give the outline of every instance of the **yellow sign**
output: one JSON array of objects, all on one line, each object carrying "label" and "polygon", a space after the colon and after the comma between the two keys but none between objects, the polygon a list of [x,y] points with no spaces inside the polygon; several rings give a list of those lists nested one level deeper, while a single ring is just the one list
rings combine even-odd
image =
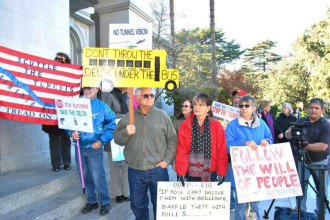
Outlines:
[{"label": "yellow sign", "polygon": [[179,71],[175,69],[167,69],[166,64],[166,51],[162,50],[134,49],[95,48],[84,48],[83,53],[83,68],[82,87],[92,87],[101,86],[102,90],[109,85],[117,87],[141,87],[164,88],[171,91],[179,87]]}]

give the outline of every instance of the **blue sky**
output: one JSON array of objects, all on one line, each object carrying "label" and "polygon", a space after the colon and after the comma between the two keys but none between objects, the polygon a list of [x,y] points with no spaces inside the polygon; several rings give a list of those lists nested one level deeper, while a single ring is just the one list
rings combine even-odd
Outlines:
[{"label": "blue sky", "polygon": [[[234,39],[236,42],[241,44],[242,48],[250,47],[264,40],[271,40],[278,41],[277,53],[284,55],[291,51],[291,46],[297,37],[314,24],[326,18],[326,14],[327,6],[330,6],[330,0],[215,0],[215,22],[216,28],[222,28],[228,41]],[[183,28],[209,27],[209,0],[175,0],[176,32]]]}]

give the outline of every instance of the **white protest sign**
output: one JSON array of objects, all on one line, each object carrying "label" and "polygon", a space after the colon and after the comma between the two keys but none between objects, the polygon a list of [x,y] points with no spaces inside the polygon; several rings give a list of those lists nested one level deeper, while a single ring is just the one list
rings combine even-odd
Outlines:
[{"label": "white protest sign", "polygon": [[83,98],[71,98],[66,98],[55,99],[56,111],[57,111],[58,127],[63,129],[93,133],[93,126],[90,100]]},{"label": "white protest sign", "polygon": [[[111,144],[111,148],[112,160],[115,161],[121,161],[125,160],[124,154],[123,153],[125,146],[123,146],[119,145],[114,142],[114,139],[112,139]],[[116,119],[116,123],[117,125],[120,119]]]},{"label": "white protest sign", "polygon": [[232,106],[226,105],[218,102],[214,102],[214,100],[212,104],[211,110],[213,114],[213,118],[219,121],[221,125],[225,128],[230,121],[234,119],[238,118],[240,111],[239,109]]},{"label": "white protest sign", "polygon": [[216,182],[186,182],[184,188],[180,182],[158,182],[157,193],[157,220],[177,219],[198,220],[204,219],[213,220],[218,220],[219,216],[223,220],[230,219],[230,183],[226,182],[218,186]]},{"label": "white protest sign", "polygon": [[289,143],[283,143],[281,144],[276,144],[265,147],[258,146],[257,151],[252,150],[250,147],[243,146],[239,147],[230,147],[231,160],[235,181],[237,193],[238,203],[242,203],[265,200],[292,197],[302,195],[302,191],[290,145]]},{"label": "white protest sign", "polygon": [[152,49],[152,24],[146,24],[148,23],[144,24],[110,24],[109,39],[109,48],[129,48],[148,49]]}]

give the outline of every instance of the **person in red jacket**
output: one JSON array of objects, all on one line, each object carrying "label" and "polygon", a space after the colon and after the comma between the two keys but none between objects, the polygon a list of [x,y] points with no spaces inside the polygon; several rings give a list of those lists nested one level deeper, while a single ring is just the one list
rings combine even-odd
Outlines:
[{"label": "person in red jacket", "polygon": [[210,110],[212,101],[208,95],[204,93],[200,93],[193,98],[193,112],[181,125],[178,132],[178,138],[175,162],[178,179],[184,187],[185,176],[187,173],[187,180],[190,181],[212,182],[217,181],[219,186],[224,180],[228,164],[228,160],[225,136],[223,129],[219,122],[209,117],[208,113]]}]

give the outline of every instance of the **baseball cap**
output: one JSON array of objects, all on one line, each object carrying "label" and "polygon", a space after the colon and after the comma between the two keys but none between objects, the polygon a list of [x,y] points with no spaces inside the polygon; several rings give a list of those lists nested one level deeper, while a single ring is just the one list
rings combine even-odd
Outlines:
[{"label": "baseball cap", "polygon": [[232,92],[232,96],[235,96],[236,94],[237,93],[242,96],[244,96],[249,95],[243,90],[236,90]]}]

